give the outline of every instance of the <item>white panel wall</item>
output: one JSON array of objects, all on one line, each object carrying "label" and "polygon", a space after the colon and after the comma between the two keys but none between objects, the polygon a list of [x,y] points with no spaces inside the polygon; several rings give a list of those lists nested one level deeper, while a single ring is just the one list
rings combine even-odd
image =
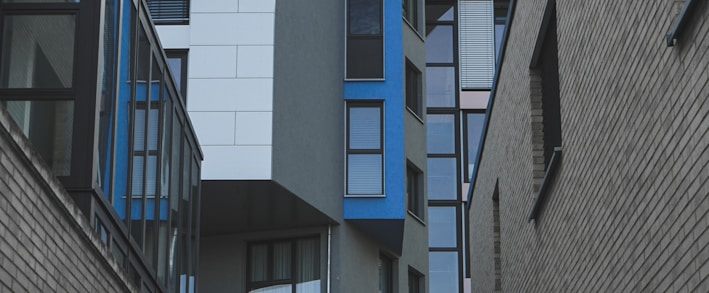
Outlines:
[{"label": "white panel wall", "polygon": [[168,49],[180,49],[189,48],[187,107],[205,156],[202,171],[202,178],[208,180],[256,180],[271,179],[271,167],[273,84],[273,57],[275,0],[191,0],[190,24],[186,26],[159,26],[158,30],[163,46]]}]

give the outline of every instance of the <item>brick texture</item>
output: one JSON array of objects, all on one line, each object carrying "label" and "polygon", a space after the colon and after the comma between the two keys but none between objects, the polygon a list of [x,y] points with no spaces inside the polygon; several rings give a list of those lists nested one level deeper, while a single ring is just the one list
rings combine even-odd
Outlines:
[{"label": "brick texture", "polygon": [[494,291],[493,210],[492,196],[498,179],[501,238],[502,288],[504,292],[709,292],[709,118],[709,70],[709,3],[700,0],[687,26],[674,47],[667,47],[664,37],[670,30],[682,4],[672,0],[584,1],[557,1],[558,39],[563,158],[538,219],[528,224],[527,218],[535,199],[535,145],[539,143],[534,136],[532,73],[529,67],[546,0],[518,1],[507,46],[470,210],[472,292],[490,292]]},{"label": "brick texture", "polygon": [[95,235],[91,226],[59,182],[51,173],[51,171],[32,150],[28,142],[4,109],[0,106],[0,292],[137,292],[111,255],[108,249]]}]

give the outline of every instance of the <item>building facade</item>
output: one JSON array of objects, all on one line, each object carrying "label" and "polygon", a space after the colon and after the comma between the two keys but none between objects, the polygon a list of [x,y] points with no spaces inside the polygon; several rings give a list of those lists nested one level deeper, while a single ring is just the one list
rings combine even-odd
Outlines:
[{"label": "building facade", "polygon": [[707,91],[709,87],[706,68],[709,57],[706,53],[709,5],[702,1],[660,1],[626,2],[541,0],[537,1],[514,1],[499,77],[494,87],[481,157],[470,204],[472,287],[477,292],[702,292],[709,290],[709,281],[704,273],[707,262],[707,172]]},{"label": "building facade", "polygon": [[[1,281],[14,292],[70,291],[75,292],[129,291],[156,292],[189,292],[195,289],[199,232],[200,170],[202,155],[178,90],[167,68],[167,60],[159,43],[144,1],[6,1],[0,4],[0,21],[2,25],[0,70],[0,98],[3,110],[4,157],[16,163],[4,165],[3,181],[10,187],[0,192],[4,202],[19,202],[8,214],[19,214],[22,220],[4,218],[2,225],[11,231],[1,242],[4,246],[25,246],[26,250],[2,250],[8,270]],[[23,233],[17,233],[15,223],[19,223]],[[27,195],[26,199],[17,199],[20,194]],[[28,189],[36,185],[35,193]],[[27,139],[17,137],[21,132]]]},{"label": "building facade", "polygon": [[426,65],[423,40],[424,8],[422,1],[353,0],[345,1],[316,0],[304,2],[290,1],[236,0],[218,1],[196,0],[192,1],[149,1],[162,44],[172,58],[173,74],[182,78],[188,110],[205,155],[202,176],[202,215],[198,289],[206,292],[428,292],[426,181],[426,147],[424,70]]}]

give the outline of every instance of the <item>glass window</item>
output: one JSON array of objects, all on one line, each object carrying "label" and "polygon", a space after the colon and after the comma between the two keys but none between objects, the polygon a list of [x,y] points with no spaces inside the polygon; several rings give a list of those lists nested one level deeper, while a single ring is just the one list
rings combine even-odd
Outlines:
[{"label": "glass window", "polygon": [[475,169],[478,151],[485,119],[485,114],[479,113],[468,113],[466,116],[466,145],[467,149],[466,153],[467,169],[467,173],[466,180],[470,179]]},{"label": "glass window", "polygon": [[299,292],[308,293],[319,293],[321,288],[320,275],[320,240],[316,237],[307,238],[271,241],[249,245],[248,273],[248,293],[264,293],[268,292],[289,293]]},{"label": "glass window", "polygon": [[428,208],[428,212],[429,218],[428,222],[429,226],[429,247],[444,248],[453,248],[457,247],[457,220],[456,207],[433,206]]},{"label": "glass window", "polygon": [[427,32],[426,37],[426,63],[453,63],[453,25],[431,25],[426,28]]},{"label": "glass window", "polygon": [[431,251],[429,254],[429,270],[430,292],[459,292],[458,252]]},{"label": "glass window", "polygon": [[379,263],[379,293],[393,293],[393,261],[386,256],[380,254]]},{"label": "glass window", "polygon": [[347,194],[352,195],[379,195],[383,194],[383,159],[382,136],[382,111],[381,104],[376,104],[368,103],[357,105],[350,103],[348,106],[347,160]]},{"label": "glass window", "polygon": [[427,149],[429,154],[455,154],[455,116],[452,114],[429,114],[427,117]]},{"label": "glass window", "polygon": [[349,17],[349,34],[356,35],[380,35],[382,30],[381,22],[382,12],[381,13],[382,0],[349,0],[349,5],[348,9]]},{"label": "glass window", "polygon": [[457,199],[457,190],[458,186],[456,178],[456,158],[428,158],[428,186],[427,190],[429,199],[438,200],[453,200]]},{"label": "glass window", "polygon": [[426,89],[427,107],[456,107],[455,82],[455,68],[451,66],[452,67],[426,67]]},{"label": "glass window", "polygon": [[410,163],[409,163],[407,167],[407,174],[406,189],[408,200],[408,210],[422,220],[424,219],[423,208],[424,204],[423,191],[423,183],[422,172],[417,168]]},{"label": "glass window", "polygon": [[186,102],[187,88],[188,70],[187,66],[188,50],[166,50],[167,60],[168,65],[173,75],[175,83],[177,87],[181,94],[183,101]]},{"label": "glass window", "polygon": [[53,172],[56,176],[69,176],[71,171],[71,160],[73,125],[73,119],[74,101],[32,101],[24,100],[22,101],[3,101],[2,103],[9,113],[15,122],[22,130],[24,134],[29,140],[33,144],[34,148],[51,168]]},{"label": "glass window", "polygon": [[422,75],[420,71],[412,63],[407,60],[406,65],[406,73],[405,80],[406,84],[405,88],[406,100],[406,106],[413,112],[420,117],[422,114]]},{"label": "glass window", "polygon": [[403,10],[403,16],[414,29],[418,31],[420,29],[419,20],[418,14],[419,14],[419,0],[402,0]]},{"label": "glass window", "polygon": [[409,267],[408,278],[408,284],[409,288],[408,292],[411,293],[421,293],[425,292],[424,276],[420,273],[410,268]]},{"label": "glass window", "polygon": [[73,80],[75,33],[75,15],[53,15],[5,15],[4,20],[2,55],[2,64],[0,80],[0,87],[5,88],[72,88]]}]

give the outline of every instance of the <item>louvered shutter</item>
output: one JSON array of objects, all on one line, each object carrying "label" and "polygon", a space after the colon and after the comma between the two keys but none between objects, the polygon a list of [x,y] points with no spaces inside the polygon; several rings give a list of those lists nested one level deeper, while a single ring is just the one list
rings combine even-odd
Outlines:
[{"label": "louvered shutter", "polygon": [[491,0],[460,0],[460,7],[459,24],[460,36],[459,41],[460,63],[460,84],[462,89],[491,89],[494,70],[494,27],[493,4]]}]

